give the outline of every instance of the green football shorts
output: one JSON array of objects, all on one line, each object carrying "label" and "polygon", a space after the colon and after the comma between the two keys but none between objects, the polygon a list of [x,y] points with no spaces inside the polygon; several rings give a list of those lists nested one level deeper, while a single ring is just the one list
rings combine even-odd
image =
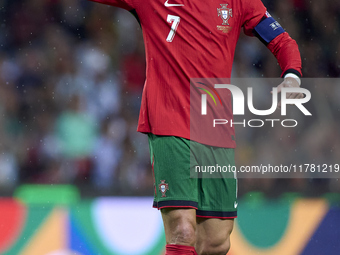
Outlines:
[{"label": "green football shorts", "polygon": [[[160,209],[165,208],[195,208],[197,217],[216,218],[237,218],[237,180],[234,173],[223,174],[219,176],[215,174],[217,169],[221,170],[222,167],[235,166],[234,153],[234,149],[209,146],[205,145],[179,137],[171,136],[160,136],[148,133],[152,168],[154,181],[154,202],[153,207]],[[205,171],[210,166],[215,166],[213,175]]]}]

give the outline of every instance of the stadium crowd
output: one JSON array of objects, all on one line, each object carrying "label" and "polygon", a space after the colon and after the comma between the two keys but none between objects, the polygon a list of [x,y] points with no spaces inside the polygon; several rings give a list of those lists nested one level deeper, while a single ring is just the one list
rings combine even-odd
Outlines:
[{"label": "stadium crowd", "polygon": [[[12,189],[23,183],[43,183],[48,184],[71,183],[100,192],[123,195],[152,194],[152,176],[150,168],[147,136],[136,132],[141,95],[145,78],[145,59],[142,32],[135,18],[126,11],[82,0],[2,0],[0,7],[0,189]],[[280,163],[339,163],[340,153],[340,86],[326,86],[315,87],[311,95],[318,95],[321,106],[310,105],[322,121],[301,121],[298,135],[285,128],[266,129],[237,130],[237,142],[236,159],[238,164],[255,165],[261,162]],[[270,12],[298,43],[303,61],[303,75],[307,78],[340,77],[340,42],[339,38],[340,14],[340,2],[329,0],[302,0],[274,1],[265,0],[265,4]],[[233,71],[233,77],[280,77],[281,71],[271,53],[256,39],[241,35],[236,54]],[[316,185],[321,192],[339,191],[339,180],[305,179],[242,179],[241,193],[250,190],[262,190],[270,194],[274,191],[287,190],[314,193]],[[268,97],[267,92],[259,97]]]}]

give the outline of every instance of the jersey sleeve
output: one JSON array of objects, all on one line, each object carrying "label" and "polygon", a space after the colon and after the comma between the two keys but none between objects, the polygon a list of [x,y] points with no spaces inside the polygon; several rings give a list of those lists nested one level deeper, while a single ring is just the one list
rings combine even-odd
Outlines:
[{"label": "jersey sleeve", "polygon": [[288,73],[293,73],[300,77],[303,75],[301,71],[302,67],[300,53],[296,41],[291,38],[287,32],[281,34],[271,41],[267,46],[267,47],[273,54],[276,58],[282,70],[282,74],[281,77]]},{"label": "jersey sleeve", "polygon": [[261,20],[265,15],[267,10],[266,8],[261,1],[262,0],[243,0],[242,3],[242,25],[244,29],[244,33],[249,36],[254,36],[253,31],[255,27]]},{"label": "jersey sleeve", "polygon": [[135,9],[135,5],[134,0],[89,0],[95,2],[96,2],[113,6],[118,7],[125,9],[129,11]]}]

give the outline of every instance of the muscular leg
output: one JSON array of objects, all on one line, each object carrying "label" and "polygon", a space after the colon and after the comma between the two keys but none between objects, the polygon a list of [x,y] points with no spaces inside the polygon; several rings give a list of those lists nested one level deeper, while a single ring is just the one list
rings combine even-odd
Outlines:
[{"label": "muscular leg", "polygon": [[183,245],[190,246],[194,246],[196,241],[195,237],[196,225],[196,213],[195,209],[183,209],[167,208],[161,209],[164,226],[166,238],[166,243],[169,244]]},{"label": "muscular leg", "polygon": [[226,255],[230,248],[230,235],[232,231],[233,227],[234,220],[232,219],[201,218],[197,217],[196,234],[196,245],[195,245],[198,255]]},{"label": "muscular leg", "polygon": [[233,227],[234,219],[223,219],[208,218],[210,219],[196,217],[195,209],[185,209],[165,208],[161,210],[164,226],[167,245],[171,244],[189,246],[195,246],[196,250],[199,255],[226,255],[230,247],[230,237]]}]

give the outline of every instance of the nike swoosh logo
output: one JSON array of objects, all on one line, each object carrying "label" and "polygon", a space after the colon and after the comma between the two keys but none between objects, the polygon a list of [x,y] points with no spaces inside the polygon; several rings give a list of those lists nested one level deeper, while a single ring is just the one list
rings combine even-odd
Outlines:
[{"label": "nike swoosh logo", "polygon": [[235,200],[234,204],[234,208],[237,208],[238,204]]},{"label": "nike swoosh logo", "polygon": [[180,6],[184,6],[184,4],[169,4],[168,1],[170,0],[166,0],[165,4],[164,2],[165,7],[175,7],[178,6],[176,7]]}]

